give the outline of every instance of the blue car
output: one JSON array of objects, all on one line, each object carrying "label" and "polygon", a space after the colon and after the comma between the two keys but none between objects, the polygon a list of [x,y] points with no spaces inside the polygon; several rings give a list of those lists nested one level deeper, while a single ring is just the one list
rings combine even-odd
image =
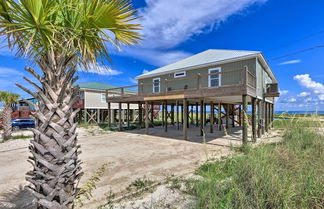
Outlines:
[{"label": "blue car", "polygon": [[12,130],[15,131],[20,130],[18,129],[29,128],[34,128],[35,126],[35,121],[32,119],[28,119],[28,118],[26,119],[13,119],[12,122]]}]

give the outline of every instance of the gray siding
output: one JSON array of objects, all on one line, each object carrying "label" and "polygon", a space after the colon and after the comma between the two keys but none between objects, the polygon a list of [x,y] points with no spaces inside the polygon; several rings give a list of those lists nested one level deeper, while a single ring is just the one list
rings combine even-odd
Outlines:
[{"label": "gray siding", "polygon": [[[139,89],[139,93],[149,94],[153,92],[153,87],[152,83],[154,78],[160,78],[160,92],[166,92],[166,84],[165,79],[169,80],[168,87],[172,90],[181,90],[185,88],[185,85],[189,89],[197,88],[197,76],[199,72],[202,76],[201,77],[201,87],[208,87],[208,76],[205,74],[208,74],[208,70],[211,68],[221,67],[221,71],[223,72],[242,69],[247,66],[250,72],[254,75],[256,75],[256,59],[254,58],[252,59],[244,60],[208,67],[191,70],[186,71],[186,77],[184,77],[174,80],[174,73],[170,73],[162,75],[150,77],[151,78],[140,79],[139,82],[144,84],[144,87]],[[243,74],[241,70],[236,72],[222,73],[221,76],[221,86],[229,85],[242,84]]]},{"label": "gray siding", "polygon": [[[101,94],[105,94],[105,91],[96,91],[86,90],[85,93],[85,108],[88,109],[108,109],[108,105],[107,103],[102,101],[101,98]],[[119,108],[118,103],[111,103],[111,109],[117,109]],[[138,105],[136,104],[130,104],[130,109],[138,109]],[[122,109],[127,109],[127,104],[123,103],[122,105]]]}]

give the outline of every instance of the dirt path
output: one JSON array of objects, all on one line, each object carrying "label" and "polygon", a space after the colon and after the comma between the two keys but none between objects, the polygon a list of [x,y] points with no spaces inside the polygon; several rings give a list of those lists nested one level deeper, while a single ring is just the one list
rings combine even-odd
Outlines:
[{"label": "dirt path", "polygon": [[[229,140],[231,136],[223,137],[221,131],[219,134],[207,135],[207,145],[195,142],[197,137],[201,142],[201,137],[195,134],[191,141],[184,141],[179,139],[181,136],[181,131],[177,131],[178,135],[174,134],[176,130],[169,129],[168,134],[156,134],[156,136],[142,134],[143,131],[123,132],[105,132],[104,135],[96,136],[87,136],[83,134],[79,137],[82,153],[80,156],[84,163],[83,167],[85,174],[82,179],[81,186],[91,176],[98,167],[105,163],[112,163],[106,170],[104,174],[93,193],[93,198],[82,208],[93,208],[106,202],[106,196],[111,191],[115,193],[123,190],[132,182],[138,178],[147,178],[154,181],[159,181],[172,174],[179,175],[191,172],[197,168],[198,164],[204,161],[208,158],[218,158],[222,156],[227,155],[231,152]],[[25,180],[25,173],[32,168],[26,160],[29,155],[28,148],[28,140],[15,140],[0,144],[0,208],[6,209],[11,208],[26,208],[25,204],[32,198],[22,189],[18,189],[28,184]],[[235,129],[234,140],[237,144],[237,130]]]}]

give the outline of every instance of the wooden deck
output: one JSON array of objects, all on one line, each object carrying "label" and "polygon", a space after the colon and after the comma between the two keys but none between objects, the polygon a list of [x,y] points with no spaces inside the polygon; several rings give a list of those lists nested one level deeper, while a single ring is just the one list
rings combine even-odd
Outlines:
[{"label": "wooden deck", "polygon": [[[213,73],[194,76],[197,80],[197,87],[189,89],[173,90],[170,89],[168,84],[185,80],[192,81],[193,77],[189,77],[173,79],[167,80],[165,84],[166,88],[161,90],[161,92],[157,93],[143,93],[144,86],[151,86],[155,83],[150,83],[127,86],[116,88],[106,90],[107,97],[107,101],[112,102],[132,103],[136,103],[146,101],[155,101],[172,100],[187,99],[194,100],[198,100],[215,97],[232,96],[238,96],[245,95],[253,97],[256,97],[256,77],[250,72],[246,68],[237,70],[222,72]],[[200,82],[203,77],[207,77],[213,75],[230,73],[236,72],[241,73],[244,75],[239,83],[240,84],[235,83],[231,85],[224,85],[213,87],[202,87]],[[137,89],[137,93],[133,94],[134,95],[124,93],[126,89],[131,89],[133,88]],[[234,101],[237,103],[242,101]]]}]

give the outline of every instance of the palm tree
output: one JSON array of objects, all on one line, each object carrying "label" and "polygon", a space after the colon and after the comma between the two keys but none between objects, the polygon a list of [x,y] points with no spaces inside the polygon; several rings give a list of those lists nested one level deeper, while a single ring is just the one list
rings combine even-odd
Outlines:
[{"label": "palm tree", "polygon": [[12,134],[12,124],[11,119],[12,109],[11,105],[18,102],[20,95],[13,93],[5,91],[1,91],[0,94],[0,102],[4,104],[4,106],[2,114],[2,120],[3,118],[2,126],[4,130],[3,135],[3,137],[2,137],[4,141],[10,139]]},{"label": "palm tree", "polygon": [[17,55],[25,57],[40,68],[40,72],[29,67],[25,70],[34,76],[37,82],[25,77],[23,78],[34,87],[36,91],[32,91],[21,85],[16,84],[39,101],[37,107],[33,103],[29,105],[34,105],[36,110],[33,116],[36,122],[36,128],[32,129],[34,137],[29,148],[32,155],[28,161],[33,165],[33,170],[27,173],[26,179],[33,185],[27,187],[36,198],[37,208],[63,209],[73,207],[73,200],[77,193],[77,186],[82,174],[79,158],[80,147],[77,143],[76,124],[73,120],[79,110],[73,110],[72,105],[77,99],[78,89],[72,85],[77,80],[76,71],[81,68],[86,70],[103,62],[109,58],[107,44],[114,46],[137,44],[140,37],[139,33],[140,25],[135,23],[137,17],[133,8],[128,0],[0,0],[0,35],[6,38],[9,47],[16,51]]}]

